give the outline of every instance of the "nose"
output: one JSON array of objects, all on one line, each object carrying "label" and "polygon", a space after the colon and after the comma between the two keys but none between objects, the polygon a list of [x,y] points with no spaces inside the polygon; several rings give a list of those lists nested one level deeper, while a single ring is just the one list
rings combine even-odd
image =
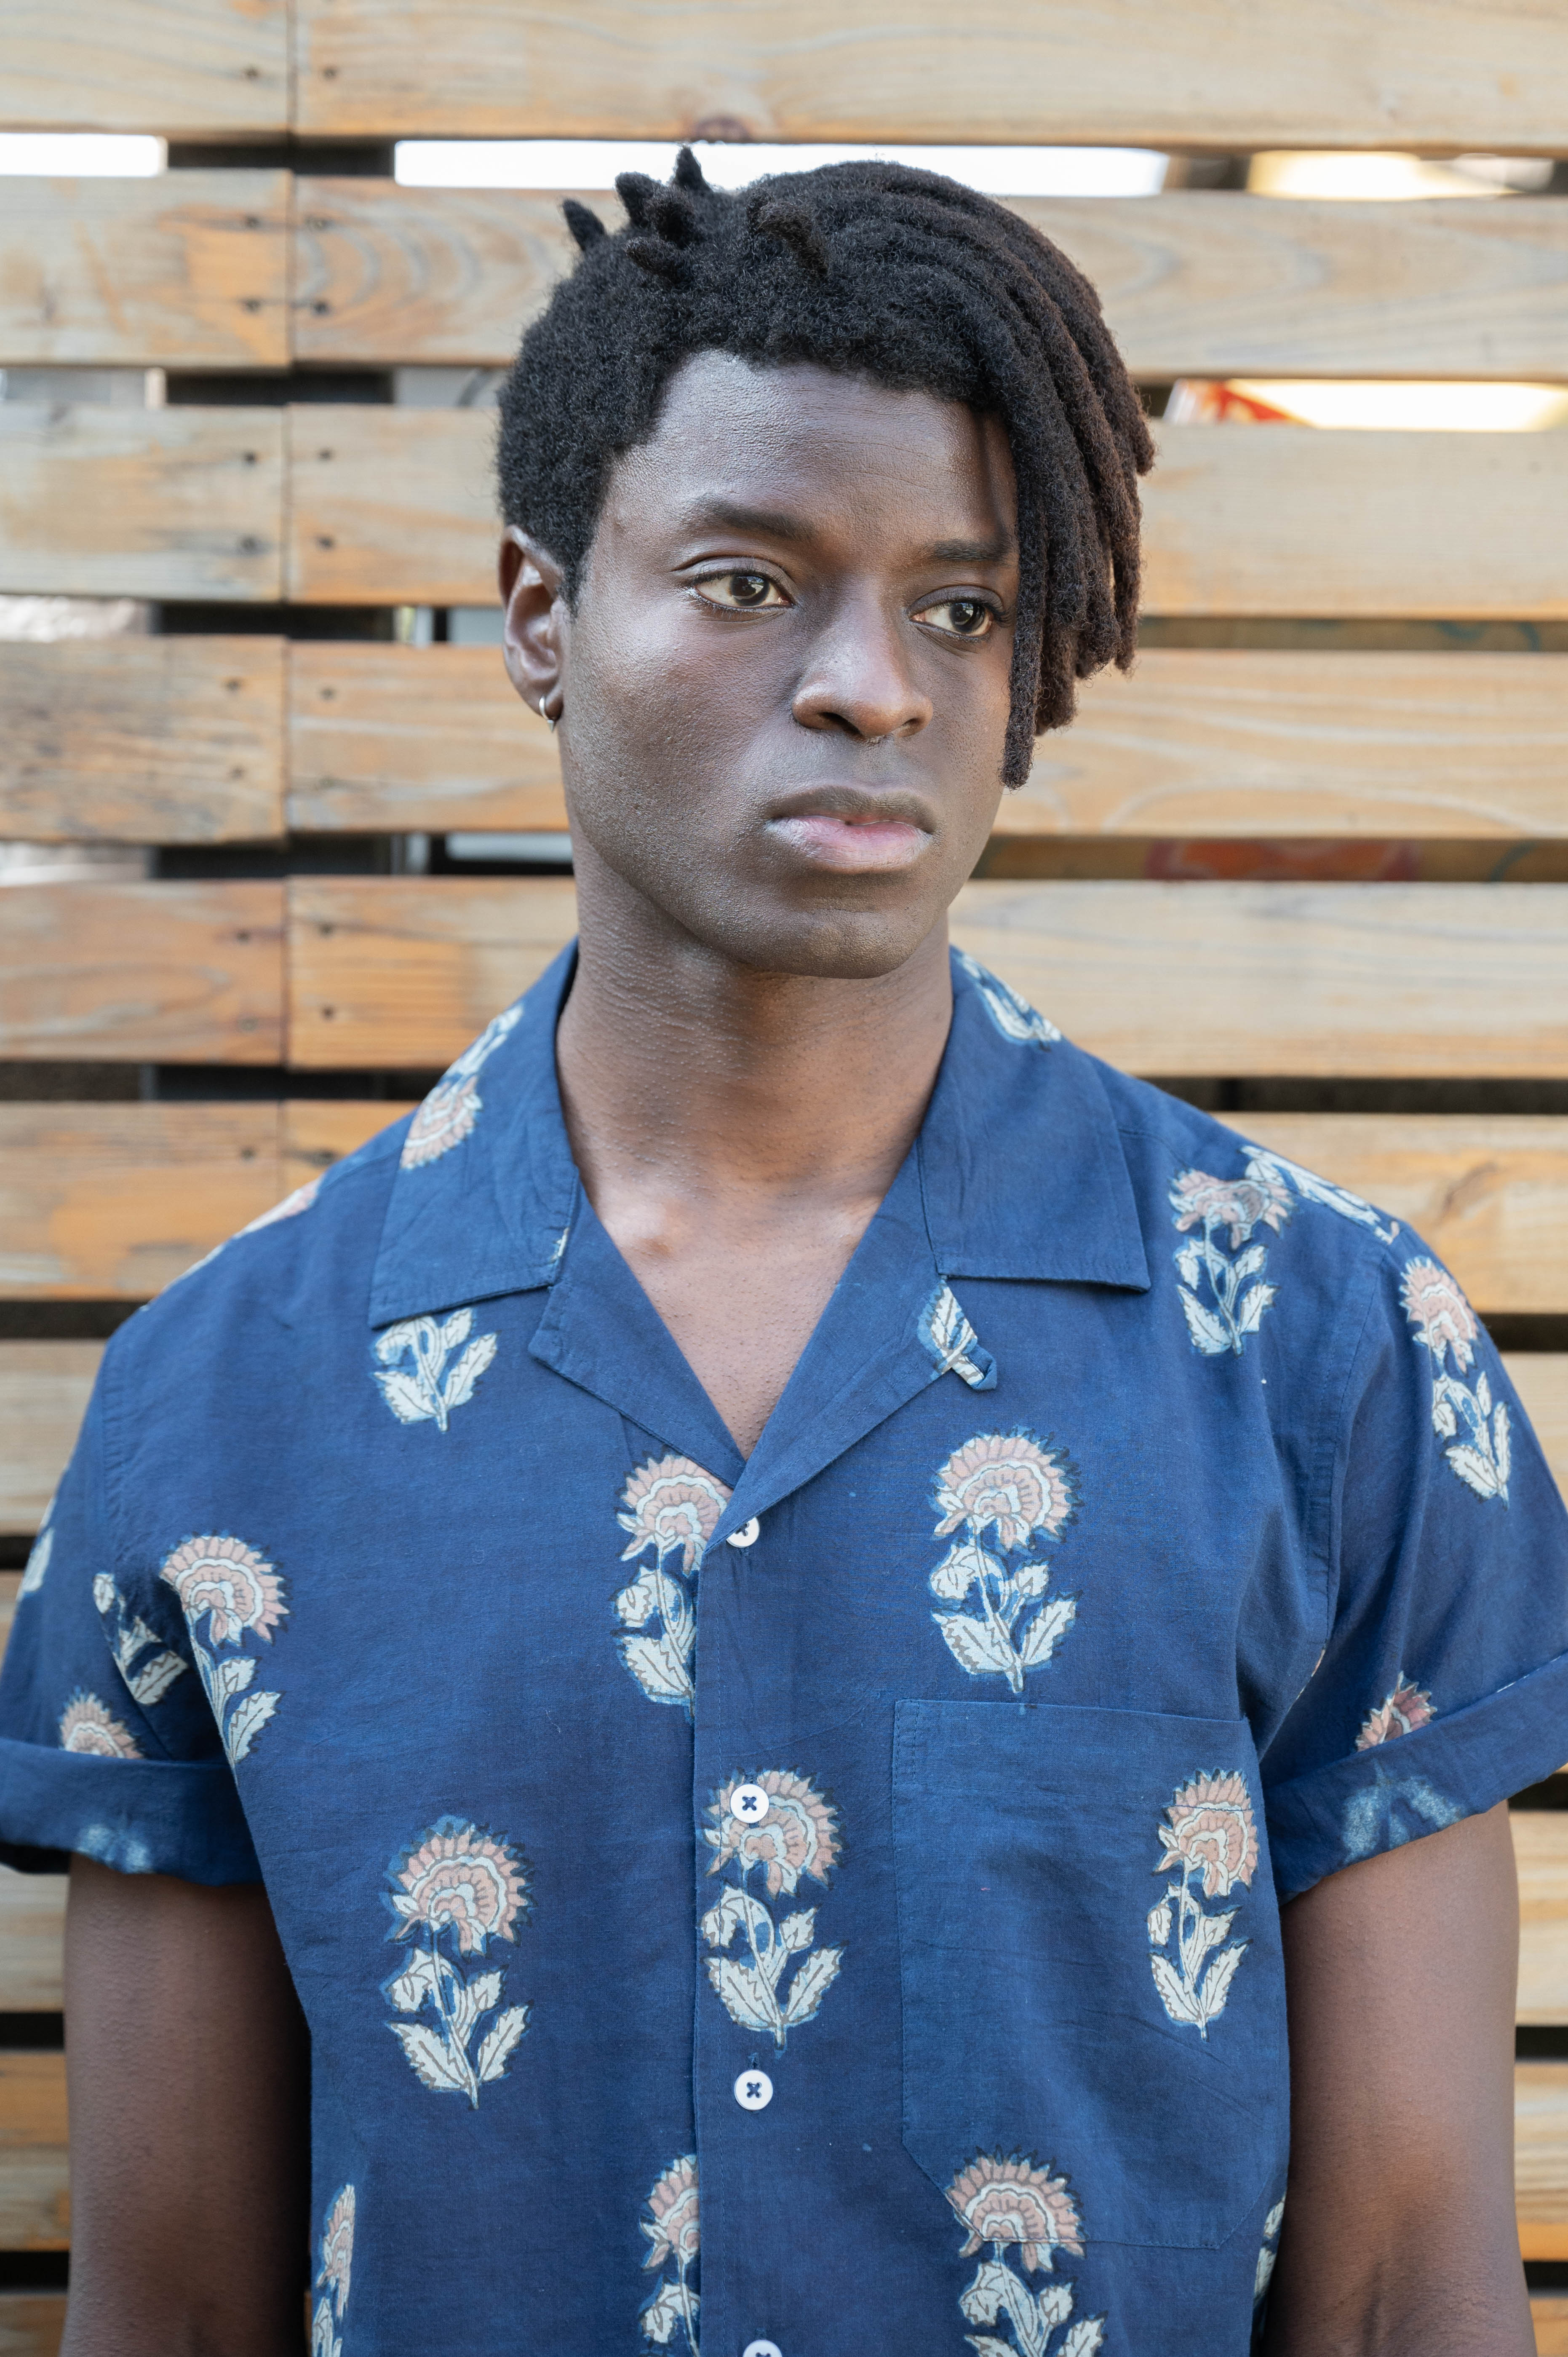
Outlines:
[{"label": "nose", "polygon": [[867,743],[918,732],[931,718],[932,704],[911,673],[908,627],[901,613],[889,613],[879,597],[870,595],[843,598],[815,641],[792,698],[792,716],[803,726],[822,731],[837,731]]}]

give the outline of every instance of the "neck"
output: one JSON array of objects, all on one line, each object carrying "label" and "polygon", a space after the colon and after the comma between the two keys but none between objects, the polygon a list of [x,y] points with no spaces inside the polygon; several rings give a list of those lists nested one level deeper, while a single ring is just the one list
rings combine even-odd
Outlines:
[{"label": "neck", "polygon": [[865,1203],[868,1212],[888,1189],[919,1126],[944,1048],[952,1008],[945,925],[939,925],[904,965],[888,974],[863,981],[756,971],[706,948],[665,921],[590,856],[579,867],[581,943],[578,970],[558,1029],[557,1058],[568,1134],[591,1200],[600,1211],[626,1190],[671,1196],[689,1206],[736,1199]]}]

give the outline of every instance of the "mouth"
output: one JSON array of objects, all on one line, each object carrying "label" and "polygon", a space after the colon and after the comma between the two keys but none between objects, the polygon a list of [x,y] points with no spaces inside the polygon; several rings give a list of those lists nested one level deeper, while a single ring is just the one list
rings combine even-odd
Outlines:
[{"label": "mouth", "polygon": [[809,791],[789,798],[766,822],[767,834],[814,867],[842,874],[902,871],[913,866],[935,838],[935,821],[917,796],[906,793],[873,794],[846,786]]}]

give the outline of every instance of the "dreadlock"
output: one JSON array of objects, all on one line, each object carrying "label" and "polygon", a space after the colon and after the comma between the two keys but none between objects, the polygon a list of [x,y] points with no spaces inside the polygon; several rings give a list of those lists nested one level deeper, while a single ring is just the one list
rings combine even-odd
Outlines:
[{"label": "dreadlock", "polygon": [[710,188],[691,149],[683,147],[668,187],[635,172],[617,179],[628,223],[611,234],[589,208],[569,198],[563,210],[583,259],[526,335],[501,396],[498,465],[503,512],[553,554],[575,599],[615,457],[653,435],[667,384],[687,357],[714,349],[760,364],[811,363],[905,391],[922,391],[999,417],[1008,436],[1017,486],[1020,573],[1002,780],[1017,786],[1028,774],[1035,735],[1072,719],[1076,681],[1133,658],[1139,586],[1139,479],[1155,455],[1139,403],[1090,285],[1052,242],[1000,204],[940,175],[892,164],[855,162],[764,178],[737,194]]}]

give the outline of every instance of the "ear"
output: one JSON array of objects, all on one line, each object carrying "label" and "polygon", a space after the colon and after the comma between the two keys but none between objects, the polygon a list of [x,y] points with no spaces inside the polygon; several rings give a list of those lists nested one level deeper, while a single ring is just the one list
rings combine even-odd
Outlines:
[{"label": "ear", "polygon": [[503,644],[506,670],[518,694],[553,725],[560,718],[564,703],[564,673],[569,621],[562,568],[543,548],[516,526],[507,526],[499,553],[499,588],[503,608]]}]

